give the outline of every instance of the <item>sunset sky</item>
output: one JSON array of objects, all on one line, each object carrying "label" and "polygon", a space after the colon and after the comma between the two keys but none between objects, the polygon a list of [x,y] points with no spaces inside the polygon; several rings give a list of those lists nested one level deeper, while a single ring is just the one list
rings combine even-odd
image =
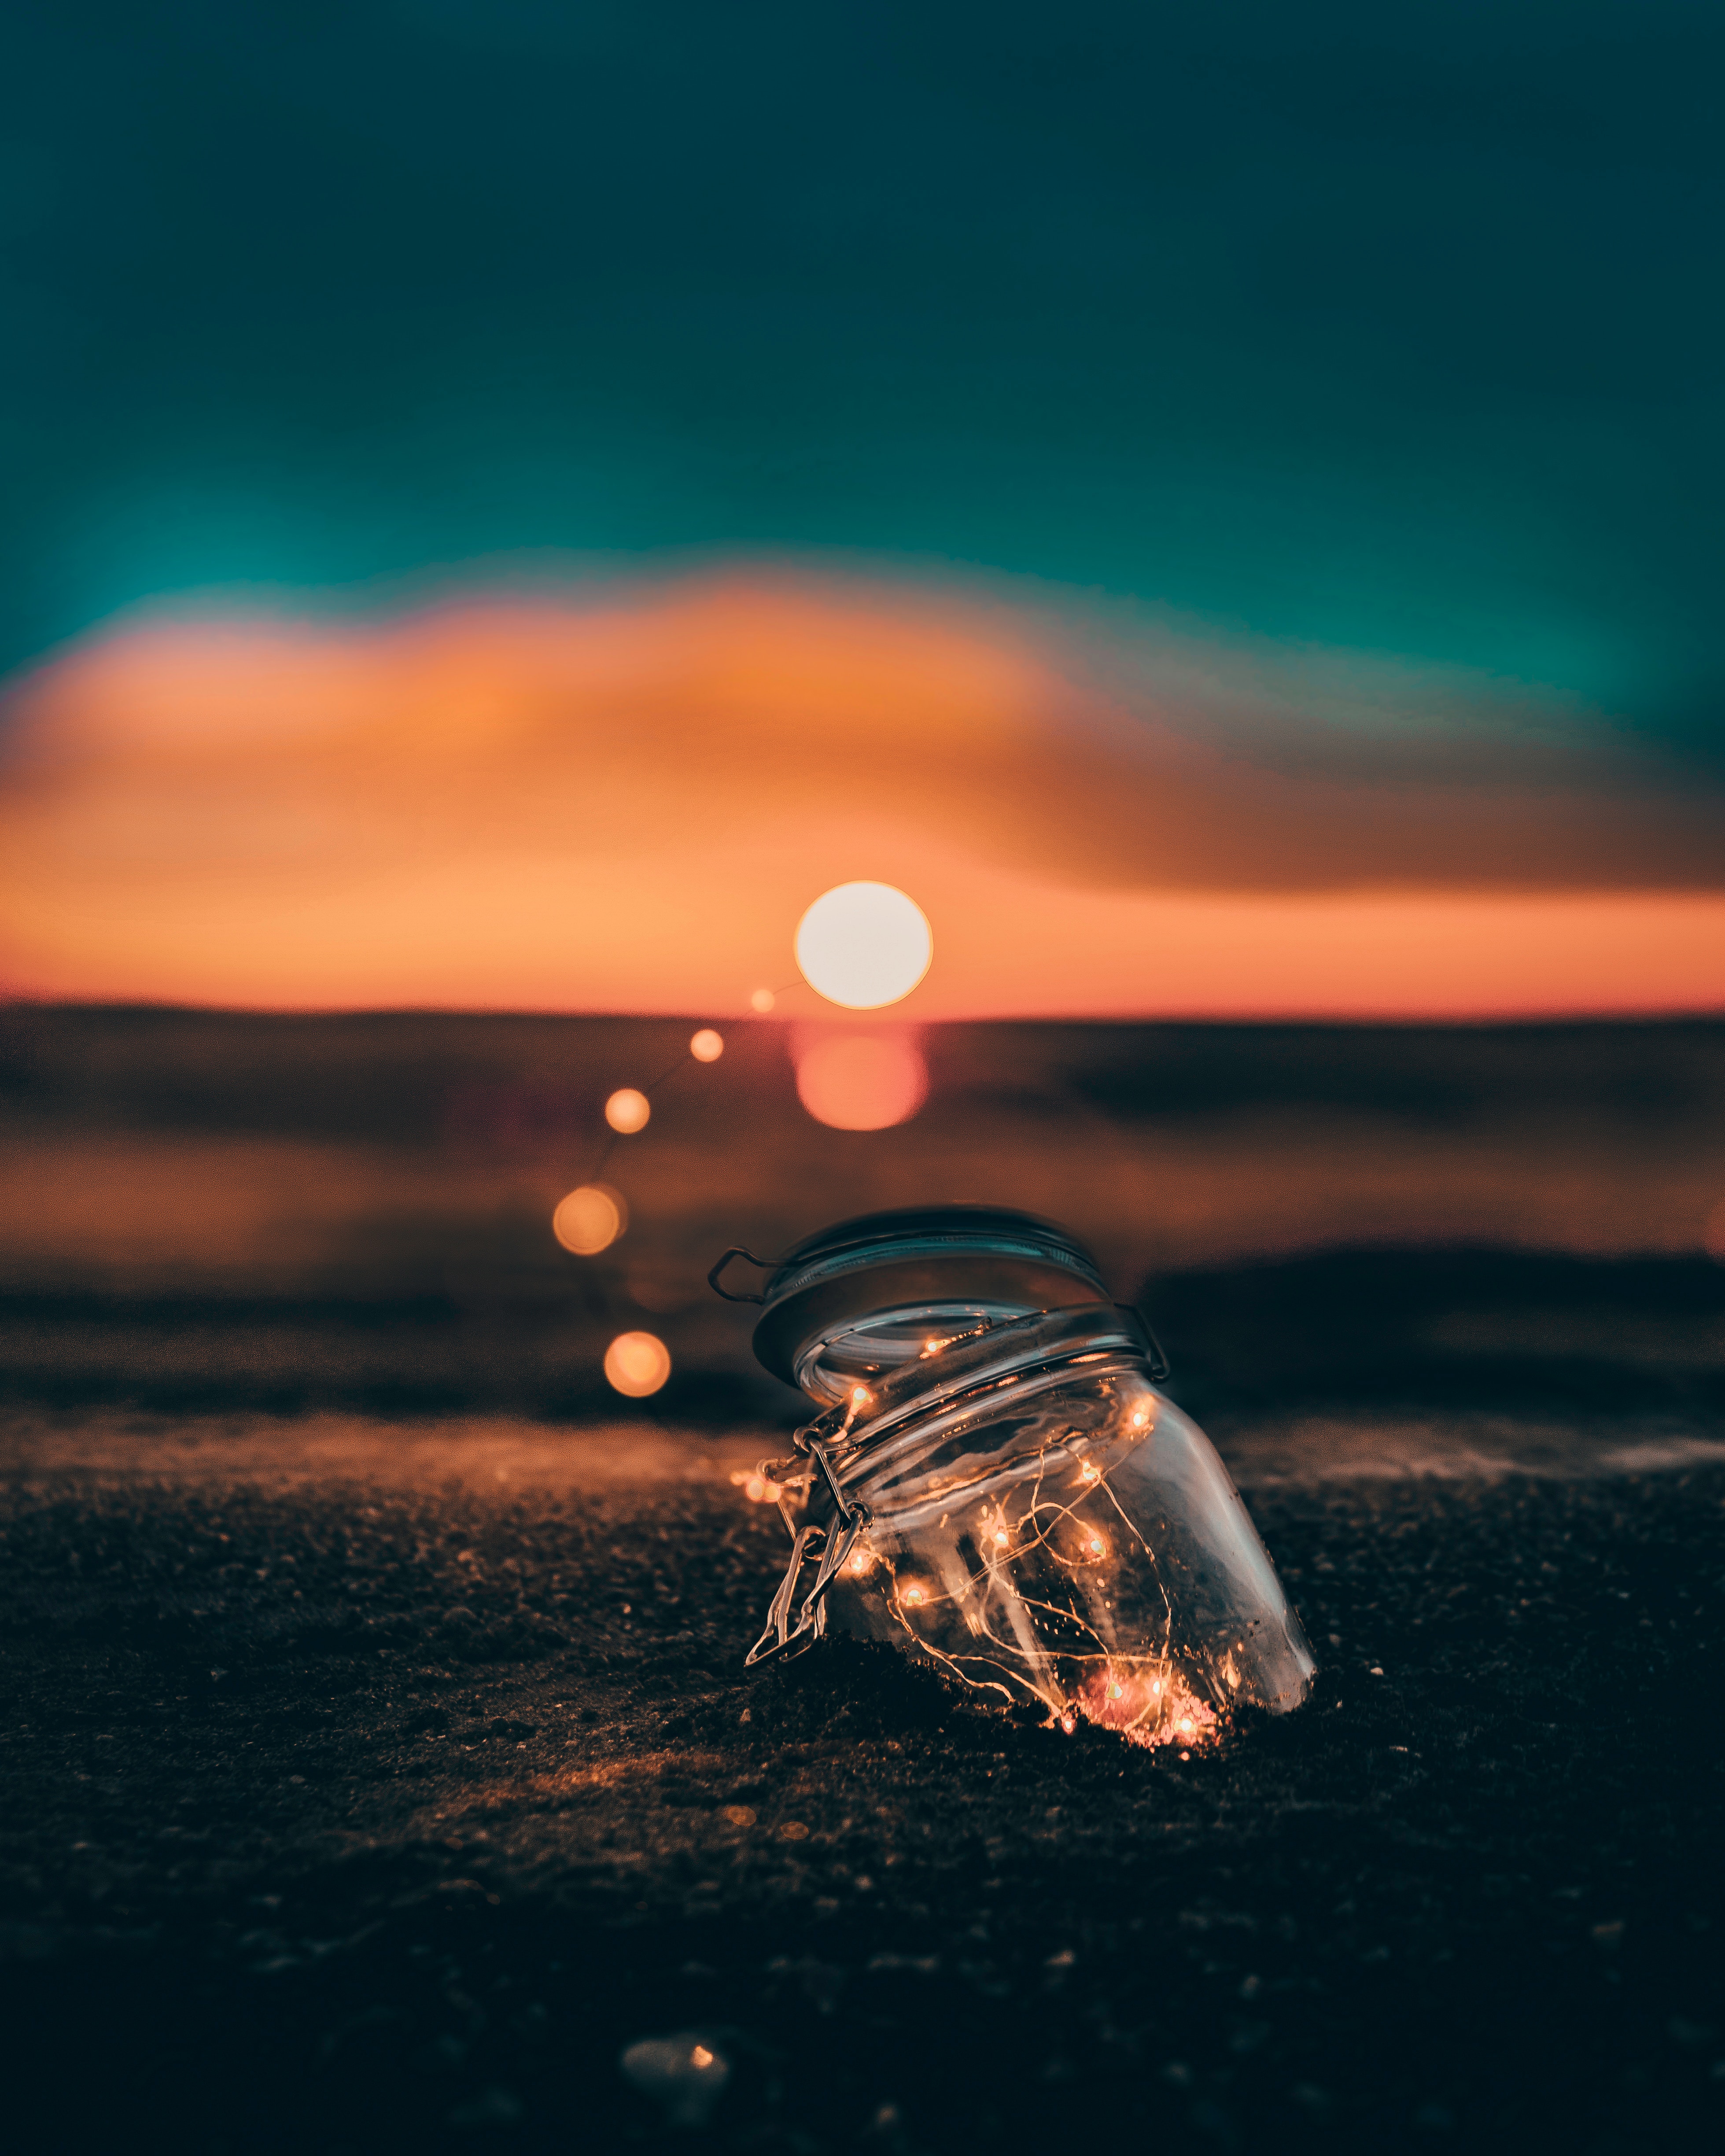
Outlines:
[{"label": "sunset sky", "polygon": [[1725,1009],[1725,762],[1719,728],[1721,154],[1711,92],[1723,53],[1717,10],[1692,4],[1153,8],[567,7],[536,0],[382,0],[227,9],[177,0],[145,13],[89,4],[13,17],[4,36],[0,284],[8,298],[0,623],[0,988],[35,997],[727,1013],[789,978],[795,919],[821,889],[855,876],[902,885],[934,922],[936,962],[904,1014],[1470,1015]]}]

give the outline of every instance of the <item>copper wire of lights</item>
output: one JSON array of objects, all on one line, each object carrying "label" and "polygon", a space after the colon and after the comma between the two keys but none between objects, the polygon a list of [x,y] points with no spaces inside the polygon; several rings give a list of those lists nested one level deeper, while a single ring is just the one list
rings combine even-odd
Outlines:
[{"label": "copper wire of lights", "polygon": [[[1065,1441],[1041,1446],[1029,1499],[1014,1518],[999,1502],[983,1499],[974,1536],[979,1567],[959,1584],[932,1581],[925,1558],[901,1575],[896,1558],[868,1544],[866,1507],[855,1507],[855,1519],[824,1552],[821,1573],[860,1581],[881,1568],[883,1607],[906,1639],[970,1690],[998,1693],[1009,1702],[1040,1697],[1055,1726],[1071,1735],[1081,1717],[1145,1748],[1178,1748],[1183,1758],[1221,1735],[1225,1717],[1189,1685],[1168,1646],[1148,1655],[1121,1654],[1082,1614],[1075,1600],[1055,1603],[1014,1584],[1015,1565],[1039,1552],[1069,1577],[1107,1560],[1110,1543],[1081,1508],[1100,1499],[1153,1572],[1158,1569],[1155,1553],[1115,1497],[1107,1467],[1091,1460],[1074,1460]],[[774,1630],[784,1645],[798,1578],[823,1530],[798,1522],[816,1477],[846,1450],[857,1422],[871,1402],[867,1389],[857,1385],[845,1401],[843,1420],[821,1440],[814,1434],[839,1413],[796,1433],[793,1457],[732,1473],[731,1480],[750,1502],[776,1503],[793,1542],[791,1566],[774,1601],[769,1627],[750,1660],[769,1653]],[[971,1626],[975,1645],[960,1659],[942,1647],[927,1626],[941,1610],[968,1604],[992,1588],[1010,1588],[1032,1625],[1076,1626],[1085,1643],[1062,1650],[1060,1658],[1083,1673],[1069,1691],[1053,1691],[1026,1674],[1021,1659],[980,1607]],[[1117,1433],[1131,1443],[1156,1424],[1155,1403],[1141,1400],[1122,1412]],[[1231,1650],[1217,1667],[1231,1691],[1240,1684]],[[963,1482],[951,1491],[955,1512],[966,1508]],[[1076,1465],[1065,1495],[1051,1486]]]}]

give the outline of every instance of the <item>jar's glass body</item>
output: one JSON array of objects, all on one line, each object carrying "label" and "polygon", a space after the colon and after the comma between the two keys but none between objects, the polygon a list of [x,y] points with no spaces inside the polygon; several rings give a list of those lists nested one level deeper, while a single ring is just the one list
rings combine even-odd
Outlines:
[{"label": "jar's glass body", "polygon": [[[1241,1702],[1285,1712],[1306,1697],[1315,1667],[1310,1649],[1245,1507],[1206,1436],[1150,1379],[1146,1342],[1129,1313],[1099,1302],[978,1327],[957,1340],[931,1336],[919,1358],[853,1393],[854,1420],[837,1452],[839,1498],[868,1516],[825,1592],[824,1628],[887,1641],[1011,1702],[1039,1702],[1060,1719],[1082,1717],[1147,1745],[1203,1743]],[[839,1502],[814,1486],[809,1518],[838,1526]]]}]

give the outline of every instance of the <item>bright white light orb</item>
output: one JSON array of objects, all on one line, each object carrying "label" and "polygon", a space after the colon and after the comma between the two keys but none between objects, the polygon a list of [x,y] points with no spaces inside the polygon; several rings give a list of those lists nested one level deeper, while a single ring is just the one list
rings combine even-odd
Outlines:
[{"label": "bright white light orb", "polygon": [[651,1108],[646,1096],[637,1089],[626,1087],[614,1092],[606,1101],[604,1112],[606,1120],[614,1131],[626,1135],[637,1133],[644,1127],[650,1116]]},{"label": "bright white light orb", "polygon": [[697,1031],[690,1041],[690,1053],[696,1060],[709,1064],[718,1060],[724,1051],[723,1038],[715,1029],[705,1028]]},{"label": "bright white light orb", "polygon": [[893,886],[870,880],[838,886],[818,899],[804,914],[794,937],[797,963],[809,984],[828,1000],[849,1009],[876,1009],[898,1001],[911,993],[927,971],[932,955],[932,932],[927,917],[911,898]]},{"label": "bright white light orb", "polygon": [[552,1230],[561,1245],[573,1254],[591,1256],[606,1249],[625,1231],[629,1212],[621,1194],[608,1185],[583,1185],[569,1192],[558,1204],[552,1216]]},{"label": "bright white light orb", "polygon": [[606,1352],[603,1364],[604,1376],[614,1389],[628,1398],[644,1398],[661,1389],[671,1373],[671,1358],[660,1338],[646,1332],[629,1332],[614,1337]]}]

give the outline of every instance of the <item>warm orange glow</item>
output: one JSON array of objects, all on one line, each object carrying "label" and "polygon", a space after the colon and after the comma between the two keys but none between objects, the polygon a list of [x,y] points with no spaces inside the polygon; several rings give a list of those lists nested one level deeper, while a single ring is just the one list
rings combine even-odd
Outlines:
[{"label": "warm orange glow", "polygon": [[625,1135],[635,1134],[644,1127],[650,1117],[650,1103],[644,1094],[634,1088],[622,1088],[613,1093],[606,1101],[604,1112],[606,1120],[613,1130]]},{"label": "warm orange glow", "polygon": [[776,1503],[783,1493],[780,1486],[757,1471],[735,1471],[730,1476],[731,1482],[742,1489],[746,1498],[752,1502]]},{"label": "warm orange glow", "polygon": [[797,1091],[803,1105],[815,1120],[834,1128],[855,1131],[880,1130],[905,1122],[921,1106],[927,1091],[927,1070],[913,1037],[904,1034],[885,1034],[838,1033],[800,1040],[796,1050]]},{"label": "warm orange glow", "polygon": [[750,999],[752,1008],[757,1014],[764,1014],[770,1013],[776,1006],[776,998],[772,991],[765,988],[758,988],[752,992]]},{"label": "warm orange glow", "polygon": [[932,959],[932,939],[927,920],[915,901],[894,886],[876,881],[855,881],[830,889],[807,909],[794,936],[797,963],[809,984],[829,1001],[851,1009],[875,1009],[902,1000],[921,982]]},{"label": "warm orange glow", "polygon": [[1047,624],[899,589],[730,578],[607,596],[590,604],[470,603],[379,624],[231,618],[130,623],[75,644],[13,689],[0,750],[0,988],[18,995],[294,1007],[448,1006],[681,1013],[730,1007],[745,982],[783,983],[786,945],[812,894],[856,877],[903,886],[940,927],[940,963],[913,991],[916,1020],[990,1015],[1445,1018],[1725,1008],[1725,895],[1718,887],[1718,797],[1637,762],[1633,742],[1519,701],[1498,726],[1496,685],[1399,675],[1383,690],[1394,726],[1285,716],[1270,651],[1198,650],[1246,716],[1226,724],[1193,687],[1204,666],[1139,689],[1130,651],[1111,672]]},{"label": "warm orange glow", "polygon": [[603,1364],[604,1375],[614,1389],[629,1398],[645,1398],[660,1390],[670,1374],[671,1358],[665,1345],[657,1337],[644,1332],[629,1332],[616,1337],[607,1349]]},{"label": "warm orange glow", "polygon": [[724,1051],[724,1042],[721,1035],[713,1029],[701,1029],[692,1037],[690,1043],[690,1053],[694,1059],[704,1064],[710,1064],[718,1060]]},{"label": "warm orange glow", "polygon": [[552,1215],[552,1230],[561,1245],[577,1255],[593,1255],[605,1250],[625,1231],[628,1221],[628,1208],[620,1194],[607,1185],[584,1185],[570,1191],[559,1203]]},{"label": "warm orange glow", "polygon": [[1147,1748],[1201,1743],[1221,1734],[1223,1718],[1178,1676],[1151,1676],[1143,1665],[1124,1661],[1092,1674],[1080,1688],[1075,1703],[1088,1719]]}]

